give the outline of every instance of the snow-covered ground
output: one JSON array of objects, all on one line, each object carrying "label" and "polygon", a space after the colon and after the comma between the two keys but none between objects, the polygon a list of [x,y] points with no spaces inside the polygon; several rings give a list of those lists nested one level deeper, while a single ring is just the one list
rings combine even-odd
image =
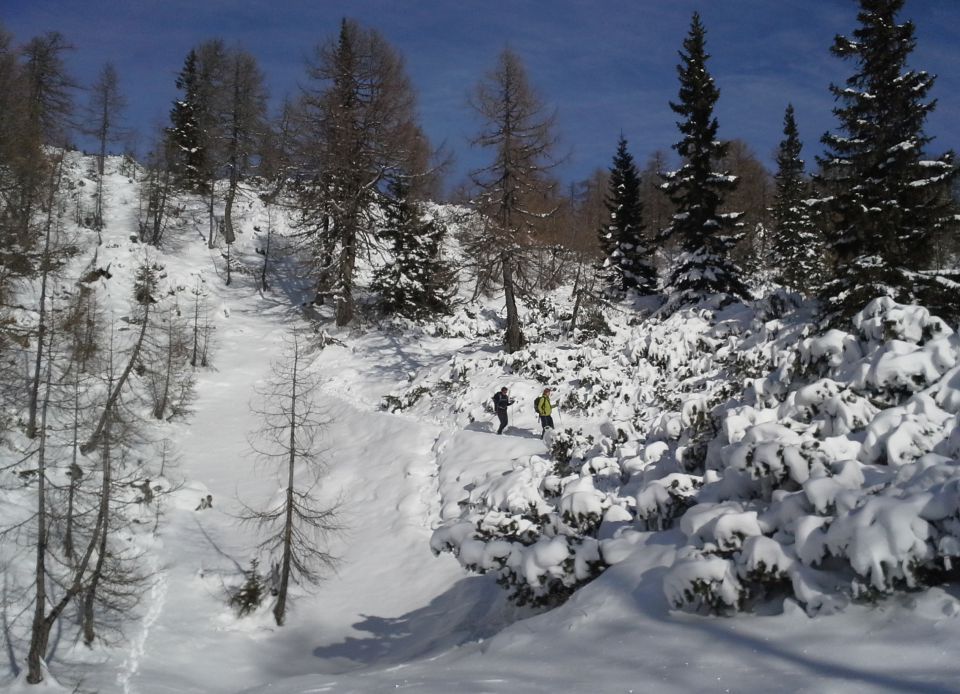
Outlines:
[{"label": "snow-covered ground", "polygon": [[[421,331],[324,329],[331,338],[310,364],[322,383],[320,403],[331,418],[322,438],[325,498],[341,500],[343,530],[329,545],[340,564],[316,590],[298,592],[285,626],[275,626],[267,604],[257,613],[240,619],[227,604],[228,589],[238,586],[255,553],[256,533],[236,520],[243,504],[270,498],[281,486],[275,474],[251,456],[246,436],[258,427],[255,386],[265,380],[289,330],[307,325],[297,304],[295,282],[261,293],[252,274],[235,273],[230,287],[222,283],[222,260],[195,232],[181,234],[158,259],[167,267],[170,283],[191,286],[202,276],[209,293],[217,345],[210,368],[199,371],[194,415],[187,422],[163,424],[164,434],[175,442],[182,488],[164,498],[163,517],[155,538],[141,537],[154,576],[122,642],[88,651],[83,645],[58,644],[50,669],[88,690],[129,694],[259,692],[277,694],[413,691],[427,694],[569,692],[955,692],[960,674],[960,588],[952,584],[811,617],[789,599],[776,609],[720,618],[677,612],[668,605],[663,579],[686,539],[680,530],[624,533],[610,540],[607,550],[618,561],[561,606],[546,612],[512,606],[492,575],[468,574],[450,554],[433,555],[430,542],[435,529],[455,518],[470,490],[541,464],[548,452],[532,413],[532,399],[543,385],[503,367],[494,338],[431,336]],[[129,294],[129,281],[121,279],[144,249],[128,239],[137,199],[135,184],[115,174],[108,182],[109,223],[98,264],[110,263],[115,280],[101,280],[99,290],[119,307]],[[252,229],[265,223],[253,197],[243,212],[243,231],[234,251],[254,271],[259,261]],[[517,399],[507,435],[498,437],[485,401],[503,384]],[[385,395],[409,393],[418,382],[432,385],[414,405],[392,413],[381,408]],[[460,365],[470,365],[470,388],[434,389],[441,375]],[[15,672],[24,654],[8,652],[8,691],[32,691]],[[562,426],[600,427],[585,414],[566,413]],[[196,509],[206,493],[214,498],[211,509]]]}]

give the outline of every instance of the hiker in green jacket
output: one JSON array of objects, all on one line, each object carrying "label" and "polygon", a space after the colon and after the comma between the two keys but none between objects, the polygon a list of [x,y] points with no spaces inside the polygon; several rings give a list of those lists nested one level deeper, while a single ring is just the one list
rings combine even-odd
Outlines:
[{"label": "hiker in green jacket", "polygon": [[550,401],[551,388],[545,388],[541,396],[536,399],[535,406],[542,427],[541,438],[544,436],[546,429],[554,429],[554,424],[552,415],[553,406]]}]

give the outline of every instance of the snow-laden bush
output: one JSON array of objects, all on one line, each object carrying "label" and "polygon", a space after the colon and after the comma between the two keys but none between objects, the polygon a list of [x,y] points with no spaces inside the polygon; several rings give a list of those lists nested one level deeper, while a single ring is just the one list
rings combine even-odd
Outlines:
[{"label": "snow-laden bush", "polygon": [[692,555],[676,561],[664,582],[664,589],[669,603],[675,607],[692,607],[696,609],[719,613],[740,607],[744,596],[743,588],[736,574],[736,568],[733,562],[716,555]]},{"label": "snow-laden bush", "polygon": [[[955,571],[960,550],[960,339],[944,322],[924,309],[878,298],[855,317],[849,330],[818,331],[805,305],[772,299],[753,304],[684,310],[631,323],[614,314],[607,316],[615,333],[561,349],[535,342],[513,355],[457,357],[449,369],[467,375],[454,381],[463,401],[471,402],[472,382],[508,376],[561,389],[579,418],[575,427],[553,434],[549,466],[540,461],[473,489],[460,517],[435,531],[433,549],[451,551],[471,570],[496,572],[517,601],[553,605],[610,563],[625,558],[621,534],[679,529],[683,542],[663,581],[667,598],[675,607],[720,612],[750,608],[760,601],[790,597],[812,614],[842,609],[851,599],[868,599],[933,583]],[[540,325],[529,334],[556,335],[556,326]]]},{"label": "snow-laden bush", "polygon": [[[884,298],[870,303],[855,319],[852,334],[836,330],[806,338],[778,359],[778,369],[751,383],[743,399],[753,403],[713,413],[722,420],[717,437],[710,444],[718,476],[696,491],[697,502],[679,523],[693,551],[669,571],[664,590],[673,604],[694,609],[740,609],[776,584],[788,584],[793,597],[811,612],[835,608],[848,599],[870,599],[902,589],[914,589],[937,581],[953,567],[960,541],[958,436],[956,363],[960,357],[960,344],[947,326],[920,307],[902,306]],[[761,567],[757,555],[757,547],[766,547]],[[639,500],[652,482],[637,494]]]},{"label": "snow-laden bush", "polygon": [[680,473],[673,473],[661,479],[657,479],[646,485],[635,496],[635,505],[637,521],[644,530],[664,530],[672,527],[675,519],[679,517],[692,505],[695,493],[702,483],[702,479],[697,477]]},{"label": "snow-laden bush", "polygon": [[499,584],[509,591],[511,599],[519,605],[550,606],[560,604],[579,586],[597,576],[606,565],[601,556],[596,533],[611,502],[610,496],[593,487],[592,477],[572,475],[560,477],[551,463],[534,455],[527,464],[478,484],[461,504],[462,512],[460,517],[439,527],[433,534],[431,546],[435,553],[452,552],[466,569],[480,573],[495,573]]}]

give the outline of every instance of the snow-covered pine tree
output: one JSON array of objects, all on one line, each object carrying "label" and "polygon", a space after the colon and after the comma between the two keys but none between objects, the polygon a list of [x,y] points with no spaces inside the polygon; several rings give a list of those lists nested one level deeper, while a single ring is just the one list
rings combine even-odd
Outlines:
[{"label": "snow-covered pine tree", "polygon": [[627,140],[621,135],[610,172],[608,193],[606,204],[609,214],[609,222],[600,229],[601,247],[606,257],[605,266],[608,286],[625,292],[632,289],[645,295],[655,292],[657,287],[657,275],[653,260],[653,250],[644,233],[643,208],[640,193],[640,177],[633,158],[627,148]]},{"label": "snow-covered pine tree", "polygon": [[678,72],[680,79],[679,101],[670,103],[671,109],[684,119],[677,124],[683,138],[673,146],[683,161],[679,170],[665,174],[664,188],[675,205],[671,224],[661,235],[666,239],[677,236],[681,252],[670,269],[666,284],[672,306],[694,303],[710,294],[744,297],[749,293],[730,254],[740,237],[737,212],[718,213],[726,193],[736,186],[736,177],[714,170],[714,164],[723,158],[727,147],[716,138],[718,123],[712,111],[720,93],[706,67],[705,32],[698,13],[694,12],[689,33],[683,44]]},{"label": "snow-covered pine tree", "polygon": [[391,201],[387,204],[385,224],[381,235],[389,244],[393,258],[391,262],[376,270],[372,283],[379,289],[383,310],[414,319],[450,313],[451,289],[453,285],[453,273],[451,265],[442,258],[442,247],[446,228],[424,211],[422,203],[413,197],[409,183],[399,178],[390,184]]},{"label": "snow-covered pine tree", "polygon": [[819,161],[822,171],[818,178],[826,194],[826,205],[833,223],[827,241],[836,258],[837,272],[821,293],[826,324],[844,323],[869,300],[885,294],[900,302],[942,303],[945,291],[920,272],[931,268],[934,235],[955,224],[949,187],[956,173],[951,154],[931,159],[924,150],[933,139],[924,133],[924,122],[937,103],[927,97],[935,79],[933,75],[907,67],[907,60],[916,45],[914,23],[896,20],[905,0],[860,0],[859,25],[851,37],[837,36],[831,49],[834,56],[855,61],[856,71],[843,84],[829,87],[839,104],[833,109],[838,121],[837,131],[825,134],[821,140],[828,149]]},{"label": "snow-covered pine tree", "polygon": [[777,281],[790,288],[806,293],[816,292],[823,275],[823,266],[825,262],[825,250],[822,235],[813,222],[811,211],[805,201],[812,196],[804,171],[804,162],[800,157],[802,146],[799,136],[792,104],[787,105],[784,118],[784,139],[780,142],[776,158],[778,169],[774,179],[776,185],[774,203],[770,210],[773,223],[773,249]]},{"label": "snow-covered pine tree", "polygon": [[170,115],[171,124],[167,131],[175,153],[173,165],[178,184],[185,188],[203,191],[206,184],[207,152],[203,142],[200,120],[200,78],[198,72],[198,60],[196,51],[192,49],[188,54],[176,82],[176,88],[182,92],[182,96],[174,102]]}]

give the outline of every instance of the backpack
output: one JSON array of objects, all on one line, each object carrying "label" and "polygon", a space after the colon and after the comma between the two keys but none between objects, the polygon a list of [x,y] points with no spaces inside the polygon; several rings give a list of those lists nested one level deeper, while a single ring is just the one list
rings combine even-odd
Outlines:
[{"label": "backpack", "polygon": [[534,410],[536,415],[540,417],[540,404],[542,397],[543,396],[537,396],[534,401]]}]

